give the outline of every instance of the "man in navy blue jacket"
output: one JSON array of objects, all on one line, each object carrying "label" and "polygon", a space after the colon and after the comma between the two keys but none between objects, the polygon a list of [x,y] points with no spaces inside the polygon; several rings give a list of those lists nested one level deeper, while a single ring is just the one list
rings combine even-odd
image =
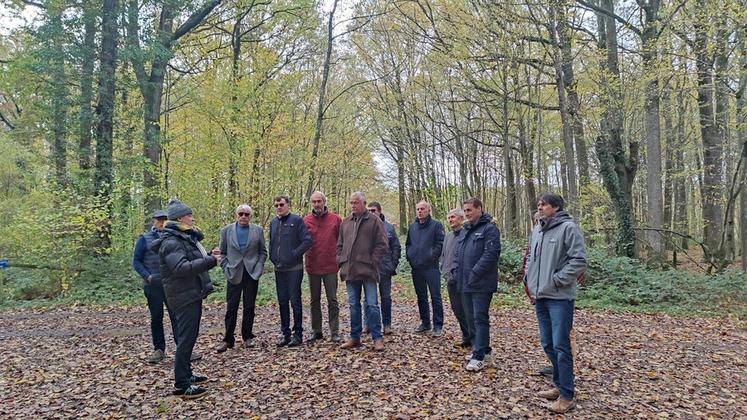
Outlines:
[{"label": "man in navy blue jacket", "polygon": [[[442,249],[444,238],[444,229],[441,223],[431,218],[431,205],[425,201],[420,201],[416,206],[417,221],[409,226],[406,242],[406,257],[411,266],[413,282],[417,297],[418,307],[421,323],[415,330],[416,333],[423,333],[429,331],[433,327],[432,336],[441,336],[443,332],[443,322],[444,318],[442,301],[440,289],[440,273],[438,264]],[[428,292],[430,292],[433,311],[433,322],[431,323],[428,301]]]},{"label": "man in navy blue jacket", "polygon": [[489,361],[490,352],[489,319],[489,308],[493,293],[497,290],[498,264],[501,249],[500,238],[500,232],[492,222],[492,216],[483,212],[483,204],[478,198],[471,198],[463,201],[463,210],[467,223],[464,228],[464,232],[459,240],[455,257],[453,272],[459,290],[462,294],[464,308],[469,328],[470,340],[473,346],[473,353],[468,356],[469,362],[465,369],[472,372],[482,370]]},{"label": "man in navy blue jacket", "polygon": [[[282,195],[273,198],[276,216],[270,223],[270,260],[274,263],[277,296],[280,310],[282,339],[277,343],[278,347],[288,346],[295,347],[302,344],[303,320],[301,296],[301,285],[303,277],[303,255],[312,245],[312,237],[303,220],[300,216],[290,213],[290,200],[288,196]],[[291,339],[290,316],[290,306],[292,306],[294,320]]]},{"label": "man in navy blue jacket", "polygon": [[143,280],[143,287],[150,315],[150,325],[154,352],[145,360],[149,363],[158,363],[165,358],[165,340],[163,324],[164,306],[168,309],[173,335],[175,342],[178,336],[176,326],[176,319],[172,311],[166,303],[165,295],[159,267],[159,256],[150,247],[154,241],[160,238],[160,233],[167,218],[167,213],[159,209],[153,214],[152,225],[151,229],[139,237],[135,246],[132,263],[133,267]]}]

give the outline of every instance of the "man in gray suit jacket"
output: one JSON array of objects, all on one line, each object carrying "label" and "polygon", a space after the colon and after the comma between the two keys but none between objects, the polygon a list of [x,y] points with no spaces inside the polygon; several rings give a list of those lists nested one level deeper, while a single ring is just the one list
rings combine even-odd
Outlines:
[{"label": "man in gray suit jacket", "polygon": [[241,332],[245,347],[253,347],[254,334],[252,332],[255,313],[255,303],[259,285],[259,279],[263,272],[264,265],[267,255],[263,231],[261,227],[250,223],[252,212],[251,206],[242,203],[236,208],[235,217],[236,221],[222,228],[220,234],[221,267],[227,280],[227,309],[225,317],[225,334],[222,344],[215,350],[219,353],[225,352],[228,348],[233,348],[235,343],[234,332],[236,326],[238,309],[243,292],[243,312]]}]

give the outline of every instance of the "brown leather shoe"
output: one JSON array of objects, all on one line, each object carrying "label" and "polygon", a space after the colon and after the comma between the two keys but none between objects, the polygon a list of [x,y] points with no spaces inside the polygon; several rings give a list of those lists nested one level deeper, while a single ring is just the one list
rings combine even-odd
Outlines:
[{"label": "brown leather shoe", "polygon": [[540,397],[551,400],[555,400],[559,398],[560,394],[558,389],[556,388],[552,388],[547,390],[539,392],[537,395]]},{"label": "brown leather shoe", "polygon": [[567,412],[575,408],[575,400],[568,400],[564,398],[560,397],[555,401],[551,404],[549,408],[551,412],[562,414]]},{"label": "brown leather shoe", "polygon": [[374,340],[374,343],[373,350],[379,352],[384,351],[384,342],[383,338],[381,338],[377,340]]},{"label": "brown leather shoe", "polygon": [[339,349],[350,349],[354,348],[362,346],[361,345],[361,341],[359,340],[348,339],[348,341],[341,345]]}]

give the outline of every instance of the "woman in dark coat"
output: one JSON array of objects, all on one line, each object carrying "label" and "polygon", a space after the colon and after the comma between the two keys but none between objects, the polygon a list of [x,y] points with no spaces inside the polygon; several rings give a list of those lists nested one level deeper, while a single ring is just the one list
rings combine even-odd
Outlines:
[{"label": "woman in dark coat", "polygon": [[177,322],[179,335],[174,365],[176,395],[184,399],[193,399],[203,397],[208,390],[197,385],[207,382],[207,377],[193,374],[190,359],[197,339],[202,311],[202,300],[214,290],[208,271],[220,262],[220,250],[213,250],[213,255],[209,255],[199,241],[205,236],[193,224],[192,210],[187,206],[178,200],[172,200],[168,207],[168,219],[160,239],[153,243],[152,248],[159,256],[161,275],[163,279],[165,294],[169,307],[173,308]]}]

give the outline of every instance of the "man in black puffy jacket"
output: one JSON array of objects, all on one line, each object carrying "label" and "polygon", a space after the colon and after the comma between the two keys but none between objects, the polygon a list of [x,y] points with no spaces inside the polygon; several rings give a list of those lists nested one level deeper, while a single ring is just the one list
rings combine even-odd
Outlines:
[{"label": "man in black puffy jacket", "polygon": [[202,310],[202,301],[214,289],[207,271],[220,263],[220,251],[216,247],[210,256],[200,242],[204,236],[194,223],[191,209],[178,200],[172,200],[168,207],[168,219],[160,239],[154,241],[151,249],[159,255],[160,272],[163,280],[167,303],[176,315],[179,335],[174,365],[175,389],[174,394],[184,399],[193,399],[203,397],[207,390],[197,385],[207,382],[206,377],[193,374],[190,359],[197,339]]}]

